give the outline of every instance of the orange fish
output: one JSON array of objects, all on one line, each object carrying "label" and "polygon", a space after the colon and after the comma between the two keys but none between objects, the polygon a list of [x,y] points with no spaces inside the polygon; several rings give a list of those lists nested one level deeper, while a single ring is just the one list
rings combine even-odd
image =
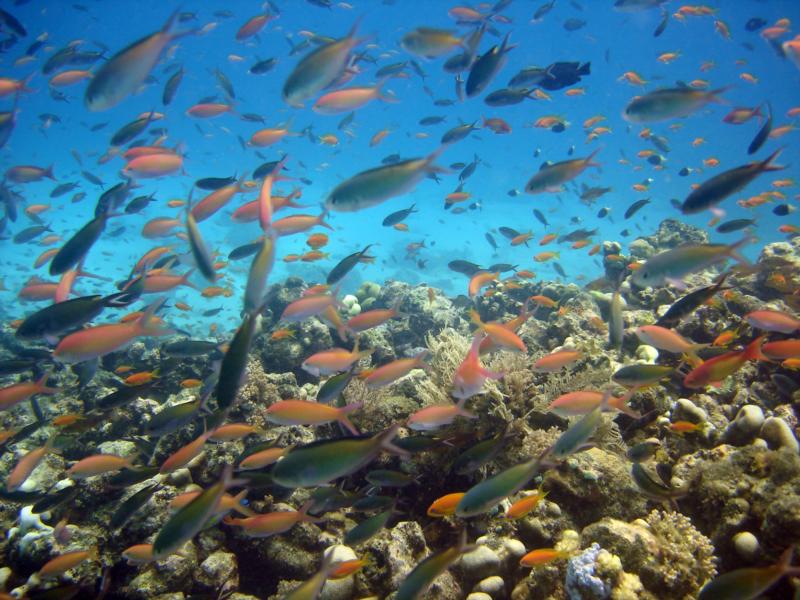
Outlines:
[{"label": "orange fish", "polygon": [[511,519],[519,519],[526,516],[546,497],[548,492],[544,492],[540,490],[514,502],[507,510],[504,517]]},{"label": "orange fish", "polygon": [[457,506],[465,494],[463,493],[452,493],[441,497],[434,501],[427,509],[427,515],[431,517],[444,517],[454,514]]},{"label": "orange fish", "polygon": [[134,386],[142,385],[150,382],[158,378],[158,369],[151,372],[141,372],[133,374],[129,376],[124,379],[124,383],[127,385]]},{"label": "orange fish", "polygon": [[189,389],[199,387],[202,385],[202,381],[198,379],[192,378],[188,378],[180,381],[180,386],[185,389]]},{"label": "orange fish", "polygon": [[526,567],[533,567],[546,565],[557,560],[568,558],[572,555],[570,552],[556,550],[551,548],[544,548],[531,551],[522,557],[520,561],[520,565]]},{"label": "orange fish", "polygon": [[492,273],[483,271],[485,272],[479,272],[472,276],[468,285],[468,295],[472,297],[476,296],[480,291],[484,287],[494,280],[498,279],[500,273],[496,272]]},{"label": "orange fish", "polygon": [[557,234],[547,234],[543,236],[539,243],[540,247],[548,244],[553,241],[557,238]]},{"label": "orange fish", "polygon": [[543,252],[534,256],[533,259],[537,262],[546,262],[561,255],[557,252]]}]

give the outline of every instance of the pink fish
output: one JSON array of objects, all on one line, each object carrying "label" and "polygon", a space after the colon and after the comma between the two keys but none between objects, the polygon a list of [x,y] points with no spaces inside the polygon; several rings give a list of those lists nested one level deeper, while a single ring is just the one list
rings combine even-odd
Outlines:
[{"label": "pink fish", "polygon": [[484,333],[477,333],[466,356],[454,374],[452,396],[459,399],[465,400],[483,391],[483,386],[486,379],[501,379],[503,374],[490,371],[481,366],[479,356],[479,347],[484,337]]}]

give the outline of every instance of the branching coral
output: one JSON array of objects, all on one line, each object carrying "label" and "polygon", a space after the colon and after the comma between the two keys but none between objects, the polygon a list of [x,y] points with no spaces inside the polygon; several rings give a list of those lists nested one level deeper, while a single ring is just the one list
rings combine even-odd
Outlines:
[{"label": "branching coral", "polygon": [[714,556],[714,548],[710,540],[696,529],[689,518],[679,513],[654,510],[644,519],[658,541],[659,554],[656,568],[647,567],[639,574],[647,589],[668,589],[670,598],[678,598],[696,595],[701,587],[716,574],[716,560]]}]

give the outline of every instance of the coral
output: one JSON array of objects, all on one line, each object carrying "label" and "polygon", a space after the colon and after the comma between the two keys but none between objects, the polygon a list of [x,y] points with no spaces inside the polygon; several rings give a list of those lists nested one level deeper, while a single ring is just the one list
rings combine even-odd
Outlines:
[{"label": "coral", "polygon": [[575,600],[598,600],[608,597],[612,587],[610,582],[605,581],[596,573],[598,555],[601,551],[599,544],[593,543],[590,547],[584,550],[579,554],[569,559],[567,566],[567,572],[565,586],[568,596]]},{"label": "coral", "polygon": [[665,589],[674,597],[682,597],[697,593],[704,583],[716,575],[716,560],[714,556],[714,547],[710,541],[696,529],[689,518],[679,513],[654,510],[644,519],[658,542],[658,568],[645,569],[638,574],[647,588],[652,590]]}]

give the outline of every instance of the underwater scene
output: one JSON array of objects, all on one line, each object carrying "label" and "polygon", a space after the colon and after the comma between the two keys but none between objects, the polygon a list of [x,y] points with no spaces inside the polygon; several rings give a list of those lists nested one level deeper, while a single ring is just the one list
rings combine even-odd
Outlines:
[{"label": "underwater scene", "polygon": [[800,2],[794,0],[710,0],[704,5],[672,0],[346,0],[131,1],[114,0],[1,0],[0,28],[0,599],[461,600],[732,600],[800,598],[800,230]]}]

